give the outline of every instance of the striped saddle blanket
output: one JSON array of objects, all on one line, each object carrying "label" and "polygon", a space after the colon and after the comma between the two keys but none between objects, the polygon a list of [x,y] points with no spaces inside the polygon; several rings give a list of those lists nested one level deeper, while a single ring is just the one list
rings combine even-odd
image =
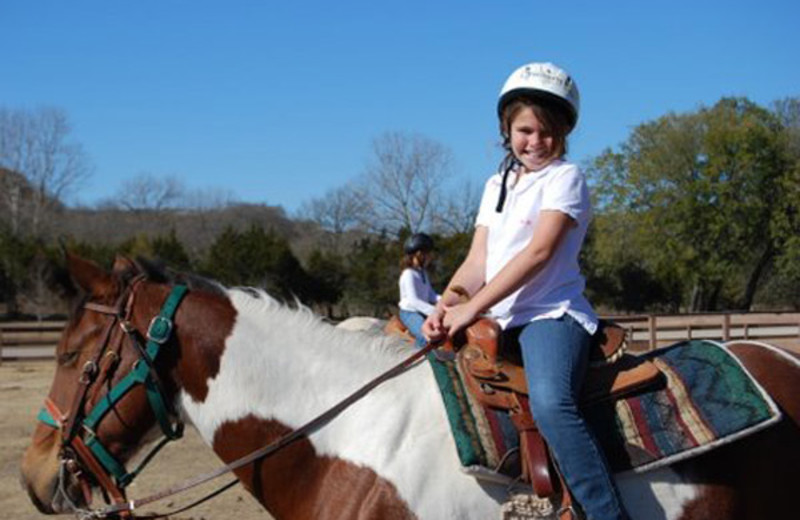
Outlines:
[{"label": "striped saddle blanket", "polygon": [[[780,419],[780,413],[774,402],[738,361],[720,343],[704,340],[690,340],[643,355],[655,363],[664,375],[665,384],[635,395],[616,400],[596,403],[584,408],[584,416],[600,442],[613,471],[645,471],[691,457],[764,428]],[[510,476],[503,468],[510,456],[518,451],[518,435],[507,413],[483,406],[467,392],[456,362],[440,360],[429,354],[429,361],[439,385],[461,462],[466,471],[481,477],[503,480]]]}]

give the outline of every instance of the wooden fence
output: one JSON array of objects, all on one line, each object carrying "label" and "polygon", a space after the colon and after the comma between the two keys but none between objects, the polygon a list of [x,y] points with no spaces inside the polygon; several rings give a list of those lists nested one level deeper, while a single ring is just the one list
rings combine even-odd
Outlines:
[{"label": "wooden fence", "polygon": [[0,322],[0,364],[5,359],[52,359],[55,354],[55,349],[66,322],[57,320],[49,320],[47,321],[30,321]]},{"label": "wooden fence", "polygon": [[606,316],[627,329],[630,349],[635,351],[650,350],[688,339],[711,339],[721,341],[744,339],[761,341],[793,350],[800,353],[800,313],[794,312],[784,313],[716,313],[685,315],[660,315]]},{"label": "wooden fence", "polygon": [[[618,323],[627,329],[630,349],[634,351],[646,351],[672,344],[685,339],[712,339],[722,341],[741,339],[757,340],[784,347],[800,353],[800,313],[720,313],[714,314],[679,315],[628,315],[603,316]],[[63,326],[63,321],[21,321],[17,322],[0,322],[0,363],[5,359],[37,359],[52,358]]]}]

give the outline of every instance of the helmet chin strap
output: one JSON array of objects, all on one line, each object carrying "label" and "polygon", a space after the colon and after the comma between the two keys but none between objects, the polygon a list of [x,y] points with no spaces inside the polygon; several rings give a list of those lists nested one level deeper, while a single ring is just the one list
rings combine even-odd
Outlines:
[{"label": "helmet chin strap", "polygon": [[498,214],[502,212],[507,194],[507,180],[510,172],[521,165],[520,161],[512,155],[506,157],[501,165],[503,172],[500,191],[497,204],[495,209]]}]

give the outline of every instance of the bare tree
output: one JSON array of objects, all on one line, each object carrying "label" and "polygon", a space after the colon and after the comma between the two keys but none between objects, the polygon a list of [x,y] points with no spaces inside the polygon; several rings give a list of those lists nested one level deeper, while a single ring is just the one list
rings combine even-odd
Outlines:
[{"label": "bare tree", "polygon": [[30,187],[25,177],[18,173],[4,168],[0,168],[0,213],[3,217],[3,221],[7,222],[10,231],[15,235],[19,233],[21,225],[24,201],[30,199]]},{"label": "bare tree", "polygon": [[443,201],[433,218],[433,230],[446,235],[454,233],[469,233],[474,226],[480,201],[482,190],[477,188],[473,182],[466,182],[457,189],[451,190],[448,197]]},{"label": "bare tree", "polygon": [[42,230],[46,212],[54,207],[73,189],[77,188],[91,173],[90,163],[81,145],[68,141],[71,130],[66,113],[58,108],[42,108],[32,111],[28,110],[0,108],[0,166],[22,176],[4,175],[0,189],[0,201],[8,213],[12,232],[19,233],[23,231],[23,224],[27,223],[30,227],[27,231],[38,236]]},{"label": "bare tree", "polygon": [[327,233],[322,235],[321,239],[324,246],[337,252],[341,250],[343,237],[347,232],[358,228],[362,220],[361,214],[364,210],[364,205],[359,196],[359,192],[353,183],[349,183],[341,187],[329,190],[323,197],[303,203],[298,212],[297,217],[314,223]]},{"label": "bare tree", "polygon": [[346,185],[329,191],[321,198],[314,199],[302,205],[299,212],[299,217],[315,222],[323,229],[335,234],[339,234],[352,229],[360,222],[359,216],[362,206],[356,189],[351,182]]},{"label": "bare tree", "polygon": [[182,181],[174,175],[162,177],[158,177],[143,171],[134,177],[124,181],[116,196],[113,200],[120,206],[132,211],[157,211],[177,206],[178,201],[185,195],[185,189]]},{"label": "bare tree", "polygon": [[790,97],[775,101],[772,105],[772,110],[777,116],[782,125],[784,126],[788,149],[789,153],[794,157],[800,157],[800,97]]},{"label": "bare tree", "polygon": [[389,132],[374,140],[372,148],[375,160],[367,167],[363,188],[357,195],[364,209],[360,219],[365,227],[374,231],[386,230],[394,232],[404,228],[416,232],[434,221],[442,183],[449,177],[453,155],[447,147],[426,137],[395,132]]},{"label": "bare tree", "polygon": [[225,188],[217,187],[209,187],[209,188],[189,190],[182,196],[179,204],[186,209],[204,211],[223,209],[231,206],[237,203],[238,199],[232,191]]}]

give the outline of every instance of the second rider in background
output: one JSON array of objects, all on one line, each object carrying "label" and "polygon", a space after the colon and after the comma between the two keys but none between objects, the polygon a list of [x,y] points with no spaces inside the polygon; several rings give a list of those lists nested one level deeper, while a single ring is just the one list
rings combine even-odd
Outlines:
[{"label": "second rider in background", "polygon": [[398,304],[400,310],[399,318],[416,340],[416,344],[419,348],[424,345],[425,339],[421,331],[422,325],[426,317],[434,310],[434,306],[440,298],[431,285],[427,270],[432,259],[434,244],[433,239],[425,233],[416,233],[409,237],[404,245],[404,255],[400,265],[402,270],[399,281],[400,300]]}]

